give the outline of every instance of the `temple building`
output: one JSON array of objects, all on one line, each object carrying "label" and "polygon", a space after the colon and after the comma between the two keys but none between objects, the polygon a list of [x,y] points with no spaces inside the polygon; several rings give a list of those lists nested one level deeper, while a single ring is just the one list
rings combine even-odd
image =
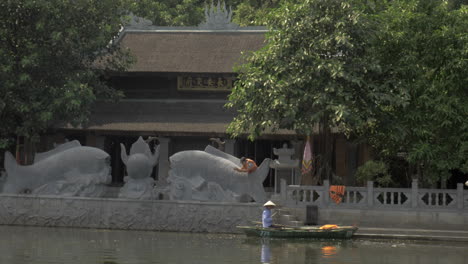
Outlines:
[{"label": "temple building", "polygon": [[[43,137],[44,144],[50,147],[54,143],[77,139],[84,145],[99,147],[112,156],[112,181],[117,185],[123,182],[125,168],[120,158],[120,142],[128,149],[139,136],[156,138],[152,144],[160,144],[160,158],[158,166],[154,169],[153,176],[159,182],[164,183],[169,169],[169,157],[178,151],[204,149],[206,145],[211,144],[237,157],[245,156],[254,160],[259,164],[266,158],[276,159],[272,149],[286,146],[295,150],[295,159],[301,159],[305,139],[293,131],[282,130],[269,134],[265,134],[253,142],[244,137],[233,139],[226,133],[226,128],[233,118],[235,112],[224,107],[236,77],[234,67],[243,62],[242,54],[257,50],[264,46],[267,29],[263,27],[249,27],[241,28],[230,22],[230,14],[222,16],[208,13],[206,22],[197,27],[156,27],[144,19],[134,18],[132,22],[126,26],[117,40],[122,47],[128,48],[137,61],[127,71],[114,75],[111,86],[124,92],[125,97],[117,103],[98,102],[92,111],[89,123],[80,127],[58,127]],[[347,142],[343,136],[338,134],[335,141],[334,152],[334,161],[335,171],[348,183],[352,183],[354,171],[368,156],[368,150]],[[273,170],[264,182],[264,187],[274,187],[275,180]]]}]

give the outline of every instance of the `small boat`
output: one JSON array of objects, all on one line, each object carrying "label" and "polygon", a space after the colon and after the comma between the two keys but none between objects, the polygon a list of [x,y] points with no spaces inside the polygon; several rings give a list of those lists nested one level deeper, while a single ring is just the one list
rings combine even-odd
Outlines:
[{"label": "small boat", "polygon": [[237,226],[237,228],[243,230],[247,236],[267,237],[278,238],[309,238],[332,239],[347,239],[351,238],[358,229],[358,227],[352,226],[339,226],[335,228],[331,229],[322,229],[318,226],[287,227],[269,228],[264,228],[260,226]]}]

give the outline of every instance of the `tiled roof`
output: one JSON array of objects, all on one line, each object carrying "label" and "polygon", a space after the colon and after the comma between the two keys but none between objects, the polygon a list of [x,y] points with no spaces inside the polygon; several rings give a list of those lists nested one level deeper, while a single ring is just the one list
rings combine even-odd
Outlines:
[{"label": "tiled roof", "polygon": [[266,31],[262,30],[254,31],[214,31],[192,30],[134,30],[124,32],[120,40],[122,46],[130,49],[130,51],[136,59],[136,63],[130,67],[129,72],[170,72],[201,73],[232,73],[235,65],[242,62],[241,53],[258,50],[265,45],[265,36]]},{"label": "tiled roof", "polygon": [[[234,116],[234,112],[224,108],[225,100],[176,100],[166,99],[164,100],[123,100],[117,103],[104,102],[96,105],[91,115],[89,123],[84,126],[75,128],[69,125],[63,126],[60,129],[80,129],[91,130],[99,132],[128,132],[143,133],[148,132],[160,135],[217,135],[222,136],[226,135],[226,127],[232,120]],[[294,131],[281,130],[273,135],[294,135]]]}]

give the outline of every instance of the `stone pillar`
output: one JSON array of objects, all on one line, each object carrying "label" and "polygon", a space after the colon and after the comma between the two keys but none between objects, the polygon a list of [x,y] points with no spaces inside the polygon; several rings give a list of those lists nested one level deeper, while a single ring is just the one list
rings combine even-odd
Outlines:
[{"label": "stone pillar", "polygon": [[[304,145],[305,144],[304,141],[300,140],[291,140],[290,143],[292,147],[295,151],[295,155],[292,158],[300,161],[299,166],[299,167],[294,169],[294,172],[298,185],[301,185],[302,180],[302,176],[301,167],[302,167],[301,162],[303,157]],[[311,151],[312,151],[313,154],[313,148]]]},{"label": "stone pillar", "polygon": [[168,176],[169,166],[169,146],[170,138],[160,137],[158,139],[160,146],[160,153],[158,169],[158,181],[159,185],[164,185],[168,182],[166,180]]},{"label": "stone pillar", "polygon": [[418,179],[413,179],[412,181],[412,185],[411,200],[412,208],[416,208],[418,205]]},{"label": "stone pillar", "polygon": [[324,180],[323,183],[323,196],[324,194],[323,200],[324,206],[327,207],[329,206],[330,200],[329,192],[330,186],[329,180]]},{"label": "stone pillar", "polygon": [[369,208],[371,208],[373,207],[374,191],[374,185],[373,181],[367,181],[367,204]]},{"label": "stone pillar", "polygon": [[236,140],[234,139],[225,139],[225,143],[224,145],[225,151],[224,149],[225,153],[235,156],[234,149],[235,144]]},{"label": "stone pillar", "polygon": [[457,183],[457,208],[461,210],[462,209],[464,208],[464,199],[463,184],[461,183]]},{"label": "stone pillar", "polygon": [[286,203],[287,199],[287,184],[285,179],[281,179],[280,182],[280,193],[281,201],[284,203]]}]

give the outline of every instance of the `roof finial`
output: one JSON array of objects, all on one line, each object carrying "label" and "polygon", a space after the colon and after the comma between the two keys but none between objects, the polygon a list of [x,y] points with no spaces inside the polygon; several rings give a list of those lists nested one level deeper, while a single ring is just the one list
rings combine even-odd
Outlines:
[{"label": "roof finial", "polygon": [[205,6],[205,17],[206,21],[202,23],[197,27],[200,29],[214,30],[231,29],[238,29],[240,26],[231,22],[232,14],[232,10],[230,6],[229,11],[226,8],[225,2],[223,2],[222,8],[219,0],[216,8],[212,1],[211,5],[209,9],[208,6]]}]

